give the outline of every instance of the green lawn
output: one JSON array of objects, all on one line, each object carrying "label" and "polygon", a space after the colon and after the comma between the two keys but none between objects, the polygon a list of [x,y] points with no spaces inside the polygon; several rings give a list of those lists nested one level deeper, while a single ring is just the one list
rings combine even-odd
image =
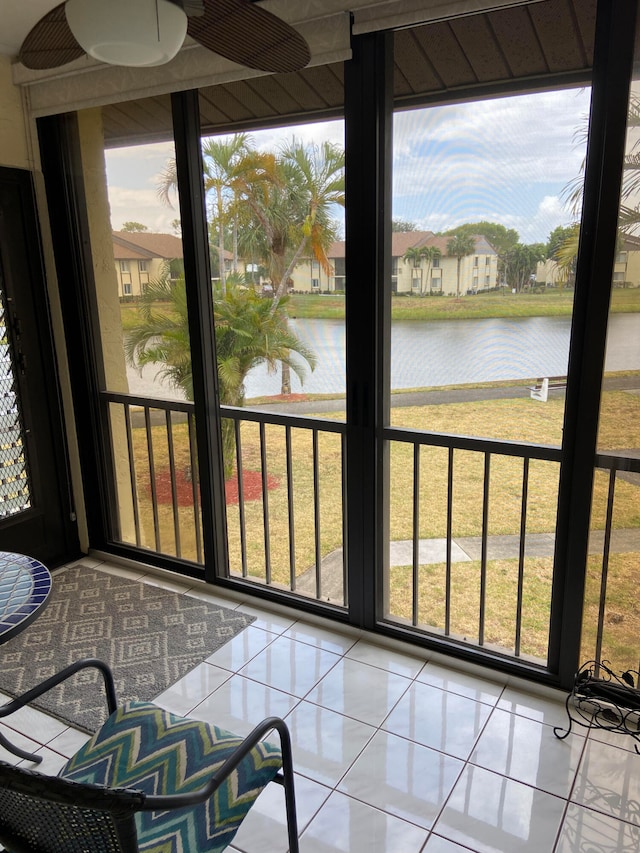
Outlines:
[{"label": "green lawn", "polygon": [[[392,320],[428,320],[548,316],[567,316],[572,313],[574,292],[563,288],[539,294],[520,293],[482,294],[458,298],[450,297],[428,297],[396,296],[392,297]],[[289,315],[294,318],[330,319],[345,319],[345,297],[338,294],[297,294],[290,297],[288,305]],[[640,313],[640,289],[614,289],[611,309],[613,313]],[[121,303],[122,327],[126,330],[136,322],[136,303]]]},{"label": "green lawn", "polygon": [[[342,465],[340,437],[319,431],[319,481],[315,492],[312,440],[308,429],[291,430],[295,565],[298,577],[315,564],[315,496],[319,497],[319,529],[322,558],[342,546]],[[524,398],[393,409],[395,426],[558,445],[562,436],[563,401],[558,398],[543,404]],[[636,577],[639,558],[637,554],[611,554],[604,653],[617,666],[633,664],[628,657],[637,643],[638,618]],[[290,566],[285,428],[269,424],[265,426],[267,470],[272,482],[268,493],[271,576],[274,583],[288,587]],[[444,564],[421,565],[416,590],[411,566],[393,566],[388,575],[389,617],[405,624],[411,617],[414,592],[418,603],[418,621],[439,631],[444,629],[445,571]],[[509,649],[514,647],[518,561],[511,558],[488,562],[485,642]],[[528,558],[525,563],[522,653],[543,658],[546,653],[552,573],[552,558]],[[483,454],[459,451],[455,454],[452,511],[452,538],[483,534]],[[418,536],[423,539],[444,538],[447,532],[447,449],[427,446],[421,450]],[[513,457],[492,455],[487,527],[490,535],[518,535],[522,489],[522,460]],[[392,442],[390,452],[389,539],[413,539],[413,454],[411,444]],[[611,450],[640,446],[640,397],[614,390],[603,395],[599,447]],[[481,567],[478,561],[455,563],[451,581],[452,633],[477,643]],[[527,533],[552,533],[555,528],[559,466],[548,462],[532,462],[528,486]],[[245,503],[246,553],[250,576],[266,580],[264,515],[261,490]],[[154,548],[153,515],[148,488],[148,455],[143,429],[136,429],[134,439],[138,490],[145,543]],[[613,528],[640,529],[640,485],[626,479],[617,481]],[[590,558],[583,656],[593,656],[602,556]],[[261,471],[260,434],[256,424],[242,423],[242,454],[245,473]],[[231,572],[242,572],[239,506],[228,505],[228,536]],[[604,529],[609,477],[600,471],[595,478],[592,528]],[[184,505],[179,512],[183,557],[196,559],[193,508]],[[162,551],[174,554],[174,521],[169,503],[159,507]],[[153,427],[156,477],[168,471],[168,450],[165,427]],[[174,450],[178,472],[188,469],[188,437],[184,424],[174,427]]]},{"label": "green lawn", "polygon": [[[541,294],[520,293],[515,295],[509,292],[480,294],[461,298],[438,296],[427,297],[397,296],[392,297],[392,320],[428,320],[547,316],[568,316],[572,313],[574,294],[572,290],[554,289]],[[344,319],[344,296],[331,294],[292,295],[289,304],[290,317],[303,318]],[[632,289],[614,289],[612,299],[612,313],[640,313],[640,288]]]}]

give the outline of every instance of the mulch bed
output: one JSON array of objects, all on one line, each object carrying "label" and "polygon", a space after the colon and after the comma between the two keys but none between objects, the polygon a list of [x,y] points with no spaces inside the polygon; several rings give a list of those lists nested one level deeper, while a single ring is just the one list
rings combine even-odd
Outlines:
[{"label": "mulch bed", "polygon": [[[260,471],[244,470],[242,479],[243,487],[243,497],[245,501],[253,501],[262,498],[262,475]],[[193,505],[193,485],[191,479],[187,477],[185,470],[176,470],[176,504],[181,507]],[[158,504],[172,504],[173,500],[170,471],[161,471],[156,473],[156,492]],[[239,487],[237,474],[225,482],[226,505],[239,504]],[[267,478],[267,490],[273,490],[279,487],[280,483],[279,479],[268,473]],[[147,493],[151,496],[151,484],[147,483]]]}]

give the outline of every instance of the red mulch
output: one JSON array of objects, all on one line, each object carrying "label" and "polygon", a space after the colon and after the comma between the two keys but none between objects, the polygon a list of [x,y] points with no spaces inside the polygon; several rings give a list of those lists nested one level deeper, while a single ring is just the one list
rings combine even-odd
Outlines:
[{"label": "red mulch", "polygon": [[[262,495],[262,473],[258,471],[244,470],[243,475],[243,496],[245,501],[251,501],[260,499]],[[176,501],[178,506],[193,506],[193,488],[191,480],[187,478],[184,470],[176,470]],[[161,471],[156,473],[156,491],[158,504],[171,504],[173,500],[170,471]],[[239,500],[238,477],[235,475],[225,482],[226,505],[238,504]],[[267,474],[267,490],[273,490],[279,487],[279,480],[274,475]],[[150,482],[147,486],[147,493],[151,494]]]},{"label": "red mulch", "polygon": [[266,399],[269,402],[293,402],[291,403],[300,402],[304,402],[308,400],[308,395],[301,393],[292,393],[288,394],[269,395]]},{"label": "red mulch", "polygon": [[309,394],[269,394],[269,397],[254,397],[253,400],[258,400],[262,403],[305,403],[309,398]]}]

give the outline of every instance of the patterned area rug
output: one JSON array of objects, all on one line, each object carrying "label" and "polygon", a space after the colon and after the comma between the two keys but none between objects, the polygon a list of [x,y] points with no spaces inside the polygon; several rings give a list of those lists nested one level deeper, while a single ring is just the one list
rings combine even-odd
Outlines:
[{"label": "patterned area rug", "polygon": [[[150,701],[254,621],[253,617],[211,603],[80,565],[55,572],[50,600],[39,617],[22,633],[0,647],[0,691],[15,696],[24,692],[71,663],[86,657],[100,658],[111,666],[115,679],[118,701]],[[106,704],[101,673],[89,668],[38,699],[34,705],[87,732],[94,732],[106,718]]]}]

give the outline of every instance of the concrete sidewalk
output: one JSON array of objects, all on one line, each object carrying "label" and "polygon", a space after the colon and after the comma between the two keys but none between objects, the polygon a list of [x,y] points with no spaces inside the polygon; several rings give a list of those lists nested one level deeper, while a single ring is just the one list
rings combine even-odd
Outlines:
[{"label": "concrete sidewalk", "polygon": [[[343,549],[339,548],[327,555],[321,562],[322,600],[343,603]],[[487,560],[515,559],[519,557],[520,535],[503,535],[487,537]],[[451,563],[479,561],[482,555],[482,537],[458,537],[451,542]],[[418,549],[419,565],[445,563],[447,542],[445,538],[420,539]],[[611,553],[640,553],[640,529],[612,530],[610,547]],[[525,542],[525,557],[554,557],[555,535],[551,533],[527,534]],[[411,566],[413,562],[413,543],[410,539],[390,542],[390,566]],[[297,579],[296,592],[315,597],[315,566],[312,566]],[[594,554],[603,554],[604,531],[592,531],[589,543],[589,553]]]},{"label": "concrete sidewalk", "polygon": [[[435,389],[423,391],[397,391],[390,395],[391,407],[402,407],[444,404],[462,402],[474,402],[479,400],[525,398],[530,398],[529,386],[531,381],[524,380],[508,385],[504,385],[450,389],[446,390]],[[246,405],[259,411],[274,413],[303,415],[345,410],[346,403],[343,397],[338,399],[298,401],[285,401],[255,405],[249,401]],[[640,394],[640,376],[629,376],[605,378],[603,385],[605,390],[624,390]],[[565,389],[554,389],[549,392],[549,398],[558,398],[564,396]]]}]

